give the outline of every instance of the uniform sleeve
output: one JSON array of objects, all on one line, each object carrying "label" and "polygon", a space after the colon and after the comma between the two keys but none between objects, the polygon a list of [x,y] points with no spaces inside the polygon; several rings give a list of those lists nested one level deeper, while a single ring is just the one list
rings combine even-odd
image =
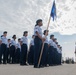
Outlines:
[{"label": "uniform sleeve", "polygon": [[34,33],[38,32],[38,27],[35,27],[34,31],[36,32]]},{"label": "uniform sleeve", "polygon": [[18,47],[18,42],[16,45],[17,49]]},{"label": "uniform sleeve", "polygon": [[52,44],[52,40],[50,40],[49,42],[50,46]]},{"label": "uniform sleeve", "polygon": [[54,42],[54,46],[57,50],[57,46]]},{"label": "uniform sleeve", "polygon": [[46,39],[48,38],[44,36],[46,35],[41,36]]},{"label": "uniform sleeve", "polygon": [[19,46],[18,42],[16,45],[17,49]]},{"label": "uniform sleeve", "polygon": [[21,39],[21,42],[23,42],[23,36]]},{"label": "uniform sleeve", "polygon": [[10,42],[12,45],[12,40]]},{"label": "uniform sleeve", "polygon": [[12,44],[12,39],[10,42],[10,47]]},{"label": "uniform sleeve", "polygon": [[56,46],[56,50],[58,48],[56,44],[55,43]]},{"label": "uniform sleeve", "polygon": [[27,40],[27,47],[28,45],[28,38]]},{"label": "uniform sleeve", "polygon": [[32,40],[31,39],[30,44],[32,44]]},{"label": "uniform sleeve", "polygon": [[59,52],[59,48],[57,48],[58,54]]},{"label": "uniform sleeve", "polygon": [[49,40],[48,43],[49,44],[51,44]]}]

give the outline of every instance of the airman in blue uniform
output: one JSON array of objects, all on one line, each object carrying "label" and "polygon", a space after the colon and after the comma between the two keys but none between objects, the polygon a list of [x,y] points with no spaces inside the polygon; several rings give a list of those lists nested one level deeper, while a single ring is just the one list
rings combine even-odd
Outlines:
[{"label": "airman in blue uniform", "polygon": [[28,56],[28,61],[29,65],[33,65],[34,63],[34,40],[35,36],[33,34],[32,39],[30,43],[29,51]]},{"label": "airman in blue uniform", "polygon": [[48,30],[44,30],[44,31],[43,35],[44,33],[43,37],[45,38],[44,45],[44,47],[42,55],[41,63],[43,67],[46,67],[47,65],[48,51],[48,37],[47,39],[48,34]]},{"label": "airman in blue uniform", "polygon": [[[41,50],[42,45],[42,41],[44,41],[44,38],[42,38],[42,31],[41,27],[43,24],[41,19],[38,19],[36,22],[36,24],[34,30],[35,39],[34,40],[34,48],[35,46],[34,50],[35,48],[34,53],[34,68],[38,68],[38,63]],[[41,66],[41,65],[40,64],[40,66]]]},{"label": "airman in blue uniform", "polygon": [[21,39],[19,37],[18,42],[16,45],[16,51],[15,55],[16,59],[16,63],[20,63],[20,57],[21,45]]},{"label": "airman in blue uniform", "polygon": [[11,39],[8,39],[7,48],[7,63],[10,63],[10,49]]},{"label": "airman in blue uniform", "polygon": [[16,35],[13,35],[11,42],[10,51],[10,56],[11,62],[9,63],[15,64],[16,60],[15,62],[15,58],[16,46]]},{"label": "airman in blue uniform", "polygon": [[6,64],[6,60],[7,54],[6,56],[7,46],[7,40],[6,35],[7,37],[7,31],[4,31],[3,36],[1,38],[2,42],[1,47],[1,58],[3,54],[3,64]]},{"label": "airman in blue uniform", "polygon": [[1,47],[2,41],[0,36],[0,64],[2,64],[2,60],[1,53]]},{"label": "airman in blue uniform", "polygon": [[54,35],[50,35],[49,46],[48,58],[48,62],[49,66],[53,66],[55,61],[55,55],[54,48],[54,44],[53,39],[54,41]]},{"label": "airman in blue uniform", "polygon": [[22,43],[21,48],[20,60],[20,64],[21,66],[26,65],[27,65],[26,62],[27,56],[28,44],[28,40],[27,35],[28,37],[28,31],[26,31],[23,33],[23,37],[21,39]]}]

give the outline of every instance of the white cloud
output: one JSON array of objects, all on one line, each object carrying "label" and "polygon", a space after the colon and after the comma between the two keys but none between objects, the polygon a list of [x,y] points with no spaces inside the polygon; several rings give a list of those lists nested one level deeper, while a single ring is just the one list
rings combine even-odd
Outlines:
[{"label": "white cloud", "polygon": [[[52,6],[53,0],[42,0],[44,1],[40,0],[0,0],[0,32],[5,31],[3,30],[7,30],[8,31],[10,35],[17,34],[19,36],[21,36],[24,30],[28,30],[30,35],[33,34],[33,30],[35,23],[35,22],[38,18],[42,18],[44,23],[44,27],[42,28],[46,29],[47,24],[50,12]],[[76,0],[56,0],[57,9],[57,13],[58,17],[56,22],[52,22],[51,20],[50,26],[49,28],[50,32],[59,32],[59,33],[64,35],[65,34],[69,35],[74,34],[76,33],[76,20],[75,22],[76,17],[75,12],[76,14]]]}]

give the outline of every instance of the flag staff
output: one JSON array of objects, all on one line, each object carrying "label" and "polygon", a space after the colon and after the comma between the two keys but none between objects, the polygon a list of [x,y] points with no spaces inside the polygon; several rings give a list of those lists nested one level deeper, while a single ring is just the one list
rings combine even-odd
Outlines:
[{"label": "flag staff", "polygon": [[[38,67],[39,67],[41,60],[42,55],[44,47],[44,42],[43,42],[40,55],[38,63]],[[46,30],[48,30],[51,18],[52,17],[49,17],[48,26],[47,24],[47,29]],[[46,34],[45,37],[46,39]],[[46,31],[46,32],[47,32],[48,31]]]},{"label": "flag staff", "polygon": [[[53,19],[54,22],[54,18],[56,17],[56,9],[55,0],[54,0],[51,12],[48,22],[46,30],[49,30],[48,29],[50,24],[51,16]],[[40,55],[39,57],[38,66],[39,68],[41,60],[44,47],[44,42],[43,42]],[[45,39],[46,37],[48,35],[45,35]],[[46,31],[46,32],[47,32],[48,31]]]}]

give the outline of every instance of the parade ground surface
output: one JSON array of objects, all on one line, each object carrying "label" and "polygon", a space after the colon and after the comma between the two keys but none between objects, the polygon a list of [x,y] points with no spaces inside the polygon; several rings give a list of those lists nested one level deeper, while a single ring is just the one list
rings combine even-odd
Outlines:
[{"label": "parade ground surface", "polygon": [[34,66],[25,66],[15,65],[17,64],[12,65],[6,64],[8,65],[0,65],[0,75],[76,75],[76,64],[63,64],[62,66],[58,66],[48,67],[38,69],[34,68],[32,67]]}]

